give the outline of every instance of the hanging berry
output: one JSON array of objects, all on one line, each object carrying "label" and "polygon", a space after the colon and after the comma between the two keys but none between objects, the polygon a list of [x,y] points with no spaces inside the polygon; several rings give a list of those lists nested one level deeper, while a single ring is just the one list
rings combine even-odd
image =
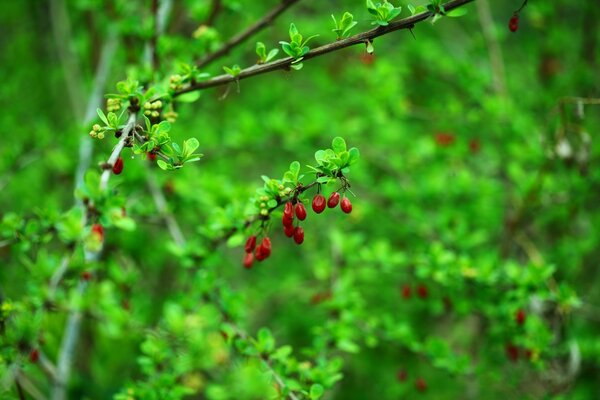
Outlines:
[{"label": "hanging berry", "polygon": [[245,246],[245,252],[247,253],[251,253],[254,251],[256,244],[256,237],[254,234],[247,239]]},{"label": "hanging berry", "polygon": [[518,30],[519,20],[519,15],[515,13],[510,19],[509,22],[508,26],[510,31],[514,33],[515,32]]},{"label": "hanging berry", "polygon": [[247,252],[249,253],[246,253],[243,261],[243,265],[246,269],[250,269],[252,267],[254,260],[254,256],[252,252]]},{"label": "hanging berry", "polygon": [[315,213],[319,214],[323,212],[326,207],[326,200],[324,196],[320,194],[318,194],[314,196],[312,203],[312,208]]},{"label": "hanging berry", "polygon": [[293,238],[294,236],[294,241],[299,245],[303,243],[304,239],[304,231],[302,227],[296,227],[294,233]]},{"label": "hanging berry", "polygon": [[304,205],[300,202],[296,204],[295,209],[295,214],[297,218],[301,221],[304,221],[307,215],[306,209]]},{"label": "hanging berry", "polygon": [[340,196],[338,192],[333,192],[330,196],[328,200],[327,205],[330,208],[334,208],[338,205],[340,198]]},{"label": "hanging berry", "polygon": [[121,174],[124,165],[123,164],[123,159],[120,157],[119,157],[114,164],[112,170],[115,175],[117,175]]},{"label": "hanging berry", "polygon": [[347,214],[351,213],[352,209],[352,205],[350,201],[347,197],[344,197],[341,202],[340,206],[343,212]]}]

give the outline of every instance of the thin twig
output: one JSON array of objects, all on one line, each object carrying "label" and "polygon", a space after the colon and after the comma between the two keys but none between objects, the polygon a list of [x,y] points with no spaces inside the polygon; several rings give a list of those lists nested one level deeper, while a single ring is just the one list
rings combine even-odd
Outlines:
[{"label": "thin twig", "polygon": [[186,242],[180,227],[173,215],[168,209],[167,202],[162,191],[158,186],[155,178],[149,168],[147,169],[146,177],[148,186],[158,212],[164,220],[173,240],[178,246],[183,247]]},{"label": "thin twig", "polygon": [[230,39],[220,48],[214,52],[207,55],[196,63],[199,68],[207,65],[221,57],[228,54],[231,50],[268,26],[281,14],[290,7],[300,0],[284,0],[283,2],[271,10],[259,20],[242,32],[241,32]]},{"label": "thin twig", "polygon": [[[363,44],[376,38],[398,30],[407,29],[413,29],[415,24],[426,20],[432,16],[433,12],[427,11],[389,24],[388,26],[375,28],[371,30],[316,48],[310,51],[303,57],[303,61],[318,57],[348,47],[359,44]],[[228,74],[220,75],[208,80],[194,83],[176,92],[173,96],[178,96],[190,92],[228,84],[237,80],[241,80],[266,73],[278,70],[289,70],[294,58],[287,57],[264,64],[256,65],[243,69],[236,77]],[[453,0],[443,5],[447,12],[471,2],[475,0]]]},{"label": "thin twig", "polygon": [[20,387],[26,392],[35,400],[46,400],[46,397],[42,393],[35,385],[21,370],[16,370],[15,380]]},{"label": "thin twig", "polygon": [[202,24],[203,25],[209,26],[213,26],[217,17],[221,11],[222,9],[222,0],[213,0],[209,14],[207,18]]},{"label": "thin twig", "polygon": [[[135,113],[131,113],[127,123],[123,129],[122,134],[117,144],[113,150],[109,158],[106,163],[112,167],[120,156],[120,155],[135,126],[136,121],[136,117],[137,117]],[[101,175],[100,186],[100,190],[103,191],[107,188],[108,182],[112,173],[112,169],[105,169]]]},{"label": "thin twig", "polygon": [[492,75],[493,79],[494,89],[501,97],[506,97],[505,71],[503,57],[501,47],[494,32],[494,24],[488,0],[479,0],[476,3],[480,23],[483,35],[487,44],[488,53],[490,61]]}]

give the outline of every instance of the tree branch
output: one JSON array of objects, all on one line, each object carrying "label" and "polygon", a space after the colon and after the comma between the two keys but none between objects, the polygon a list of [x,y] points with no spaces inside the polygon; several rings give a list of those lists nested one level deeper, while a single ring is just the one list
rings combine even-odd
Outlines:
[{"label": "tree branch", "polygon": [[204,25],[209,26],[213,26],[218,15],[221,12],[222,8],[222,0],[213,0],[209,14],[206,20],[201,24]]},{"label": "tree branch", "polygon": [[[434,14],[429,11],[422,13],[393,22],[384,27],[378,27],[370,30],[314,49],[308,52],[302,59],[307,60],[317,57],[358,44],[363,44],[376,38],[401,29],[412,29],[416,23],[424,21]],[[278,70],[289,69],[294,59],[290,57],[286,57],[269,63],[252,66],[244,69],[235,77],[227,74],[221,75],[208,80],[195,83],[176,92],[174,97],[190,92],[228,84],[237,81],[262,74]],[[443,4],[444,8],[447,12],[471,2],[475,0],[453,0]]]},{"label": "tree branch", "polygon": [[196,63],[199,68],[207,65],[219,58],[229,53],[235,47],[271,24],[277,17],[290,7],[300,0],[283,0],[282,3],[275,7],[259,20],[242,32],[241,32],[230,39],[219,49],[214,52],[207,55]]},{"label": "tree branch", "polygon": [[[123,129],[122,134],[119,141],[113,150],[109,158],[106,163],[112,167],[119,157],[122,151],[125,146],[127,140],[131,135],[136,122],[136,113],[131,113],[129,117],[128,121],[126,125]],[[112,171],[112,169],[105,169],[101,176],[100,186],[100,190],[104,191],[107,187]]]}]

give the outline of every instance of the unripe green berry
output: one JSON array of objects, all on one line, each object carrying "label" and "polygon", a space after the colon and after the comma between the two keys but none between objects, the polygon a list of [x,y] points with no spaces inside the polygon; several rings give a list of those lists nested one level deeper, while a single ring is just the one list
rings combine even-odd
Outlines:
[{"label": "unripe green berry", "polygon": [[105,135],[104,132],[100,132],[97,134],[97,138],[101,140],[104,139]]},{"label": "unripe green berry", "polygon": [[95,131],[97,132],[100,131],[101,127],[99,124],[98,124],[94,124],[92,128],[94,132]]},{"label": "unripe green berry", "polygon": [[155,111],[152,111],[151,115],[153,115],[151,116],[155,118],[159,117],[160,113],[159,115],[159,112]]},{"label": "unripe green berry", "polygon": [[93,130],[89,132],[89,136],[93,138],[96,138],[97,136],[97,132],[96,132]]},{"label": "unripe green berry", "polygon": [[264,216],[268,215],[268,210],[266,209],[262,209],[260,212],[260,214]]},{"label": "unripe green berry", "polygon": [[162,108],[162,102],[159,100],[155,102],[154,105],[155,109],[159,109]]},{"label": "unripe green berry", "polygon": [[152,107],[151,103],[149,102],[145,102],[143,107],[145,108],[143,109],[151,109]]},{"label": "unripe green berry", "polygon": [[262,208],[266,208],[267,206],[267,204],[263,202],[260,204],[261,209]]}]

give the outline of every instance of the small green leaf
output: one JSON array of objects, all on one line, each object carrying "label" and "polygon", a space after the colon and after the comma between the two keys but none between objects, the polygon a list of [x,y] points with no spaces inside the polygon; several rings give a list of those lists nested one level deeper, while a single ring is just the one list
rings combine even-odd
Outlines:
[{"label": "small green leaf", "polygon": [[464,8],[457,8],[446,13],[445,15],[449,17],[460,17],[466,15],[468,11],[467,9],[463,7]]},{"label": "small green leaf", "polygon": [[195,91],[193,92],[189,92],[182,95],[176,97],[175,99],[177,102],[184,103],[192,103],[198,100],[201,96],[201,92],[199,91]]},{"label": "small green leaf", "polygon": [[104,113],[100,108],[97,108],[97,113],[100,118],[107,126],[110,125],[109,122]]},{"label": "small green leaf", "polygon": [[324,393],[324,389],[322,385],[318,384],[313,384],[310,389],[309,395],[311,400],[317,400],[321,398]]},{"label": "small green leaf", "polygon": [[346,144],[344,139],[340,137],[335,137],[332,142],[332,149],[336,152],[334,153],[339,154],[345,151],[346,151]]},{"label": "small green leaf", "polygon": [[157,163],[159,167],[163,170],[168,170],[170,165],[165,162],[166,161],[161,160],[157,160]]}]

